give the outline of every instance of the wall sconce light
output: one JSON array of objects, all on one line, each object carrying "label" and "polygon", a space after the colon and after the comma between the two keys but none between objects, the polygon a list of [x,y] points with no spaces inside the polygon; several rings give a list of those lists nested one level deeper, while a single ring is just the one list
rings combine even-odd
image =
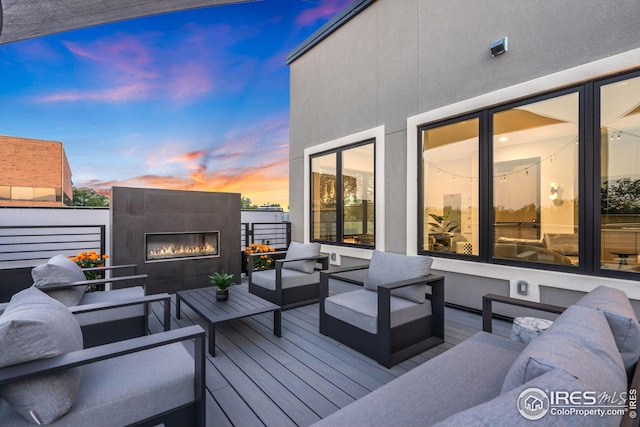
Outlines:
[{"label": "wall sconce light", "polygon": [[503,38],[496,40],[495,41],[491,43],[490,49],[492,57],[494,57],[502,54],[508,51],[508,37],[503,37]]},{"label": "wall sconce light", "polygon": [[555,204],[553,205],[559,206],[563,204],[563,201],[561,196],[562,190],[562,188],[558,186],[558,184],[554,182],[550,182],[550,190],[549,199]]}]

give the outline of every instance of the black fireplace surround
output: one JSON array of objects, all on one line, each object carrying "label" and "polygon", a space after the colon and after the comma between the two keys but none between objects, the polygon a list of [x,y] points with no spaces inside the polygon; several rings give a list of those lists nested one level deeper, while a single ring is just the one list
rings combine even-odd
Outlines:
[{"label": "black fireplace surround", "polygon": [[137,264],[139,273],[148,274],[146,290],[149,295],[164,292],[173,293],[177,291],[211,286],[209,276],[217,272],[231,273],[239,283],[241,271],[241,241],[240,194],[197,191],[186,191],[122,187],[113,187],[111,193],[111,261],[112,265]]}]

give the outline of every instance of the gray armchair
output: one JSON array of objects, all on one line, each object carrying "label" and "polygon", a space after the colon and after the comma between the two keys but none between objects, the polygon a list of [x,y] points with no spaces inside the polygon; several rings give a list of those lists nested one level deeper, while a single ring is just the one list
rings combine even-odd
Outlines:
[{"label": "gray armchair", "polygon": [[[146,296],[145,285],[147,276],[138,274],[92,280],[86,280],[84,272],[78,265],[63,255],[57,255],[44,264],[34,267],[32,271],[33,285],[72,309],[82,327],[86,347],[145,335],[148,330],[148,319],[150,302],[164,301],[165,330],[169,329],[170,298],[168,294]],[[88,285],[97,285],[117,282],[131,283],[135,286],[115,290],[86,292]],[[101,271],[132,269],[136,271],[137,265],[96,267],[88,270]]]},{"label": "gray armchair", "polygon": [[[374,251],[369,266],[349,267],[329,270],[321,272],[320,292],[320,332],[362,353],[388,368],[399,362],[439,344],[444,341],[444,279],[440,276],[429,275],[432,259],[428,257],[413,257]],[[369,269],[362,289],[329,296],[329,280],[338,280],[339,273],[359,269]],[[427,285],[432,289],[427,295]]]},{"label": "gray armchair", "polygon": [[[205,374],[204,331],[199,325],[84,349],[79,324],[66,307],[37,289],[32,287],[15,295],[0,318],[0,348],[4,349],[0,357],[0,424],[4,427],[25,427],[40,423],[58,427],[88,425],[96,427],[135,425],[154,426],[162,423],[166,426],[205,426]],[[193,357],[182,342],[195,339],[195,349]]]},{"label": "gray armchair", "polygon": [[323,270],[328,268],[328,255],[320,254],[320,244],[316,243],[305,244],[292,241],[287,251],[274,252],[267,254],[275,259],[275,269],[260,271],[253,271],[253,259],[264,254],[255,254],[249,255],[248,267],[249,291],[258,296],[280,306],[284,309],[292,308],[317,302],[319,298],[319,289],[320,275],[318,265]]}]

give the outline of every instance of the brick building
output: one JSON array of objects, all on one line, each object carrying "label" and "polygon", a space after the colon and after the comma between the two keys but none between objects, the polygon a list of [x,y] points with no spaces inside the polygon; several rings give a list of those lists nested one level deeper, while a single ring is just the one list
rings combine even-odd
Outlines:
[{"label": "brick building", "polygon": [[68,206],[72,204],[73,194],[70,169],[62,142],[4,136],[0,135],[0,206]]}]

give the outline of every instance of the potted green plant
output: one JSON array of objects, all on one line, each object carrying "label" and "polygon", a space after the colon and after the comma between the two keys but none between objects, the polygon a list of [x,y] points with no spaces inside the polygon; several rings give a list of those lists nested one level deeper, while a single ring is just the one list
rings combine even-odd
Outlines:
[{"label": "potted green plant", "polygon": [[213,275],[208,277],[211,279],[211,284],[217,287],[216,292],[216,301],[224,301],[228,300],[229,292],[228,288],[234,285],[233,281],[233,274],[219,273],[217,272]]},{"label": "potted green plant", "polygon": [[[451,250],[451,239],[453,235],[458,229],[459,227],[457,222],[449,220],[448,215],[442,215],[428,214],[434,221],[429,223],[431,236],[433,239],[434,248],[431,250]],[[442,241],[446,244],[443,245],[438,241]]]}]

